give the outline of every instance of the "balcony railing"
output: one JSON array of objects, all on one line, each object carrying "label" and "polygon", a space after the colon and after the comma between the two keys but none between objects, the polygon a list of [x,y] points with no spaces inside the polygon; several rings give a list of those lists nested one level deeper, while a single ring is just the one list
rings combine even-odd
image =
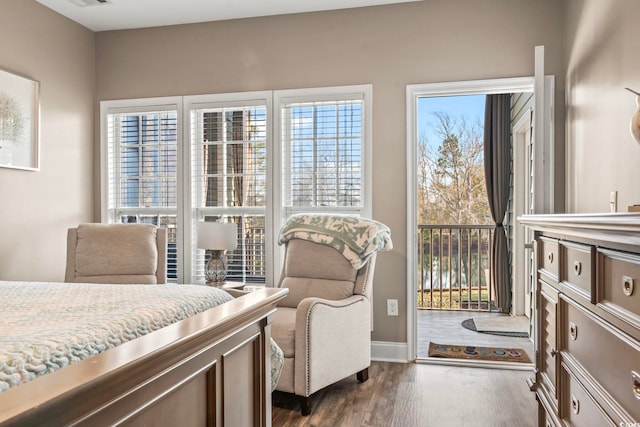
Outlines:
[{"label": "balcony railing", "polygon": [[492,309],[492,277],[490,271],[490,254],[495,227],[491,225],[419,225],[418,248],[418,308],[423,309],[452,310],[469,310],[488,311]]}]

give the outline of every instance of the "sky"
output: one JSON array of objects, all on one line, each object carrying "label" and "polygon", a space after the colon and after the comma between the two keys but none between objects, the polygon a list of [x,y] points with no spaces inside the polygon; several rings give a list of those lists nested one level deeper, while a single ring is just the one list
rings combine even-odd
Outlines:
[{"label": "sky", "polygon": [[453,118],[464,117],[470,121],[480,120],[481,124],[484,120],[485,94],[477,95],[443,96],[439,97],[422,97],[418,99],[417,120],[417,134],[418,138],[426,136],[430,144],[439,144],[440,142],[433,131],[435,124],[434,112],[447,112]]}]

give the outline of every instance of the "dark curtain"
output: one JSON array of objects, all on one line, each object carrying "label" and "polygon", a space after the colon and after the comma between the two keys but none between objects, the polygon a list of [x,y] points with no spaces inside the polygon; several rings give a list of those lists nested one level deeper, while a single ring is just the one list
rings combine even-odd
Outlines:
[{"label": "dark curtain", "polygon": [[233,181],[233,206],[244,206],[244,150],[244,144],[242,144],[244,137],[245,130],[244,121],[244,116],[243,111],[233,111],[233,133],[232,138],[234,142],[232,146],[231,172],[234,174]]},{"label": "dark curtain", "polygon": [[510,106],[511,94],[497,94],[495,95],[487,95],[485,109],[484,140],[484,154],[485,176],[487,191],[491,214],[496,226],[494,236],[490,262],[491,276],[493,280],[495,302],[498,308],[504,313],[509,313],[511,304],[511,282],[507,238],[503,222],[508,204],[509,194],[511,129]]}]

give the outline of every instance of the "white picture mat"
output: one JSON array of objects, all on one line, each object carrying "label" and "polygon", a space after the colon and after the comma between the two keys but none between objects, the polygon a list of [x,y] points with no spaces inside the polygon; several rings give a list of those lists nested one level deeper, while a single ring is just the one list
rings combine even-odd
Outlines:
[{"label": "white picture mat", "polygon": [[[0,167],[4,167],[31,170],[39,170],[39,82],[0,70]],[[13,132],[7,130],[9,115],[13,120],[17,117],[20,123],[19,131]]]}]

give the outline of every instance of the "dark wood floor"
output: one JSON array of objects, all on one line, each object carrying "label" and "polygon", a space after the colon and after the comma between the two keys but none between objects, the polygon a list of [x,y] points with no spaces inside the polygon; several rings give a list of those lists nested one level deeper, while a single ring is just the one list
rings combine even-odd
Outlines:
[{"label": "dark wood floor", "polygon": [[502,426],[533,427],[536,423],[537,408],[534,395],[528,390],[526,379],[532,376],[533,372],[407,363],[372,362],[370,369],[370,380],[359,384],[354,376],[321,390],[312,397],[312,414],[306,417],[301,417],[295,396],[274,391],[273,398],[273,427],[292,426],[349,426],[445,427],[450,426],[497,427]]}]

